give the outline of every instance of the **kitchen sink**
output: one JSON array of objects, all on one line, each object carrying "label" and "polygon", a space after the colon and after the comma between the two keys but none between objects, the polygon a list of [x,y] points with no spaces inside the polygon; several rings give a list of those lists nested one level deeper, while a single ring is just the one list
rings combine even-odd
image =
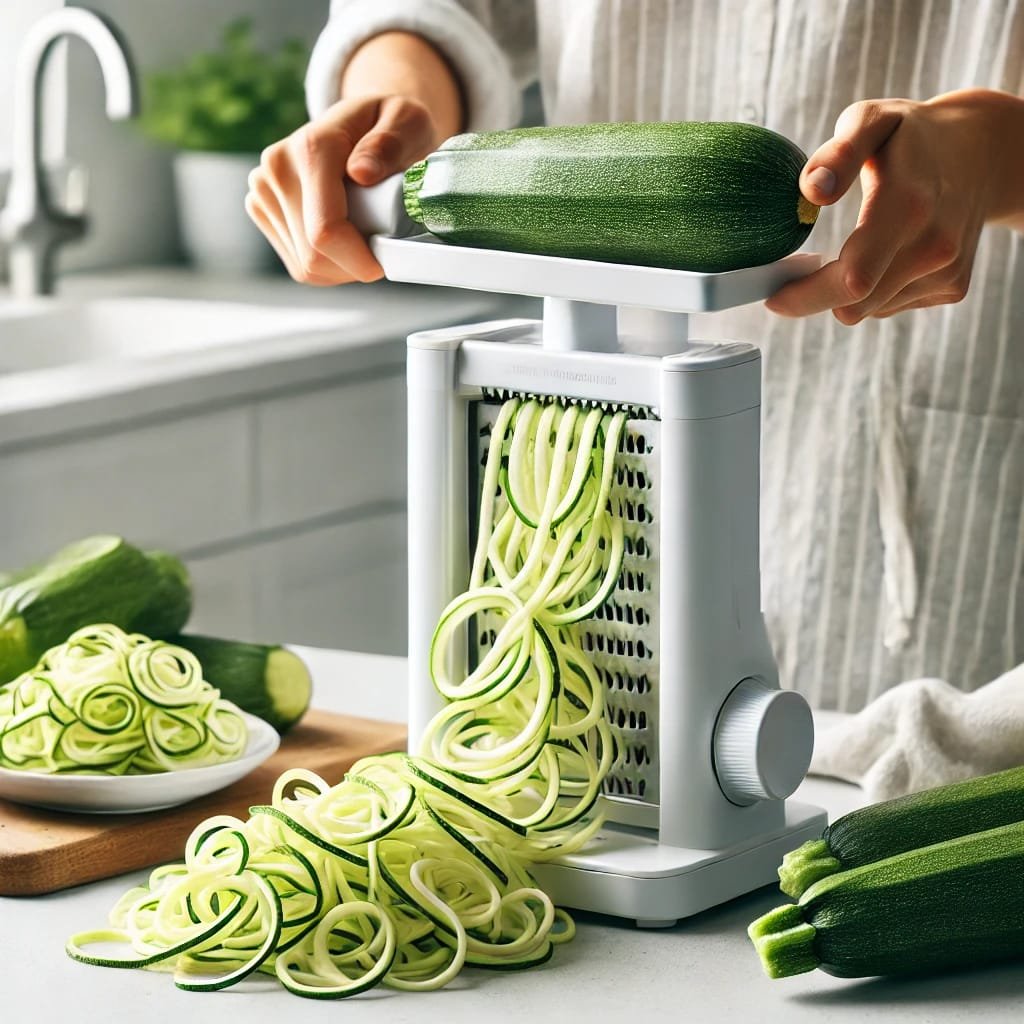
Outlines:
[{"label": "kitchen sink", "polygon": [[370,315],[364,310],[338,309],[299,309],[248,303],[134,296],[77,300],[47,299],[0,303],[0,374],[25,373],[72,365],[156,360],[218,348],[338,330],[364,324]]}]

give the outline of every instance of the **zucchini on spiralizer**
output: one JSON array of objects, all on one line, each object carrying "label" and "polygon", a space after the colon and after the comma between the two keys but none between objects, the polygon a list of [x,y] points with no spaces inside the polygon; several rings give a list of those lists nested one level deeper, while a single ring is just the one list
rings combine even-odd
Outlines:
[{"label": "zucchini on spiralizer", "polygon": [[821,839],[809,841],[785,856],[779,869],[780,887],[787,895],[798,899],[815,881],[838,872],[860,867],[911,850],[1024,820],[1024,766],[993,774],[965,780],[858,809],[838,819],[826,828]]},{"label": "zucchini on spiralizer", "polygon": [[799,177],[807,156],[786,138],[761,126],[736,122],[681,122],[673,123],[623,123],[536,127],[455,136],[404,174],[406,212],[435,236],[456,244],[509,251],[707,272],[721,272],[768,263],[792,253],[807,238],[819,210],[799,192]]}]

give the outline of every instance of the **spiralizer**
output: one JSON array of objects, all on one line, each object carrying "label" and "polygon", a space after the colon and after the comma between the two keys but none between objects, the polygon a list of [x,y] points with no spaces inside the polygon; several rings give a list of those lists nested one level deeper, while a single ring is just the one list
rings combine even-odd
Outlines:
[{"label": "spiralizer", "polygon": [[[481,460],[490,422],[502,399],[516,393],[626,409],[629,417],[615,482],[628,519],[624,563],[616,589],[597,616],[578,624],[579,635],[606,686],[607,713],[618,742],[618,757],[605,782],[606,825],[582,851],[534,868],[538,880],[560,904],[632,919],[642,926],[660,927],[773,881],[783,854],[821,833],[827,817],[822,809],[786,800],[806,775],[814,739],[810,709],[798,693],[781,690],[760,607],[759,532],[760,353],[751,343],[709,344],[688,338],[688,313],[717,311],[765,298],[786,282],[816,269],[818,257],[798,253],[772,264],[715,275],[460,247],[415,235],[402,207],[398,177],[369,189],[349,188],[350,213],[390,279],[543,297],[543,320],[509,320],[415,333],[408,338],[410,750],[442,703],[428,671],[428,653],[439,614],[468,583]],[[463,662],[451,674],[470,669],[482,645],[467,637]]]}]

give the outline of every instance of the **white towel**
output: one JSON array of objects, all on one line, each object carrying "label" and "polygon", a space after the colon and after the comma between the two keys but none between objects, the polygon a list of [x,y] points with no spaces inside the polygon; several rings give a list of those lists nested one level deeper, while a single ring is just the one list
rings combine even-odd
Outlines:
[{"label": "white towel", "polygon": [[810,769],[813,774],[831,776],[861,785],[872,802],[978,775],[985,774],[1024,764],[1024,663],[976,691],[965,693],[938,679],[920,679],[902,683],[877,698],[857,714],[818,733]]}]

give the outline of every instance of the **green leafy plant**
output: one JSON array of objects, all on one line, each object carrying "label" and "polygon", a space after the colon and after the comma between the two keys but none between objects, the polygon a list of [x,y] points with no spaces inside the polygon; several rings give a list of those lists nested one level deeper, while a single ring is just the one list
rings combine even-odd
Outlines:
[{"label": "green leafy plant", "polygon": [[255,46],[250,19],[240,19],[225,26],[219,51],[197,53],[177,68],[155,71],[146,76],[141,125],[151,138],[183,149],[228,152],[255,153],[299,127],[307,119],[303,89],[303,77],[309,51],[300,40],[289,40],[273,52],[260,50]]}]

